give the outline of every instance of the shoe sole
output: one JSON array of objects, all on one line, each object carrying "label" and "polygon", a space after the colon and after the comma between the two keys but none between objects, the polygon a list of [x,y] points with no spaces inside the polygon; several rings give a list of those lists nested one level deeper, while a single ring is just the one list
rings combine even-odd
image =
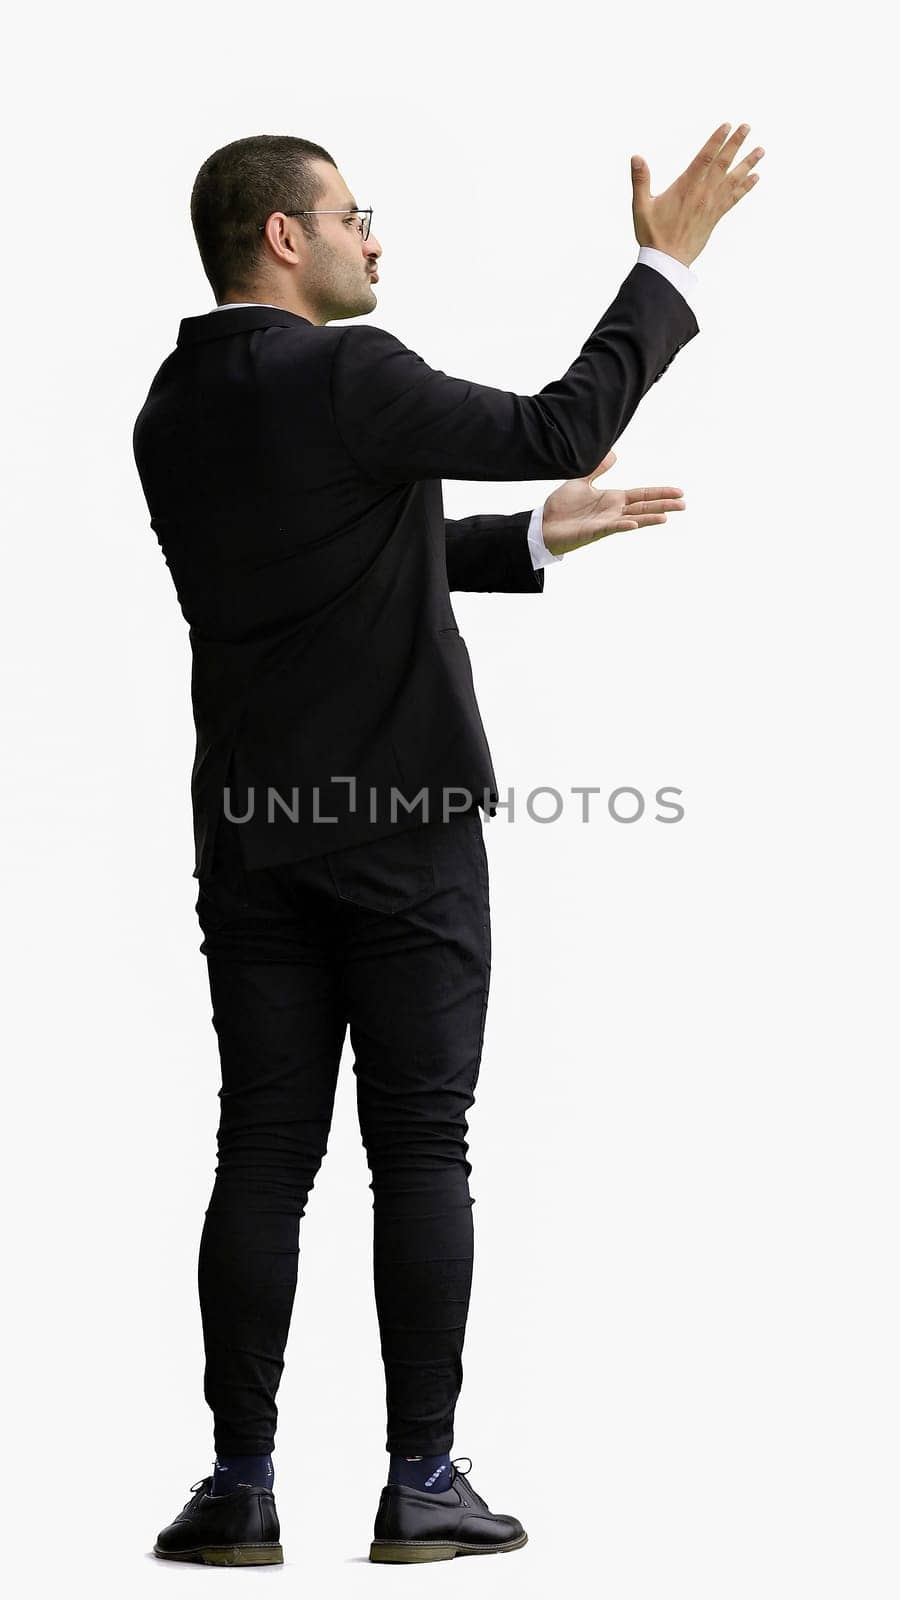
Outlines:
[{"label": "shoe sole", "polygon": [[160,1558],[192,1563],[207,1564],[217,1566],[245,1566],[283,1563],[283,1551],[280,1543],[260,1543],[252,1544],[209,1545],[182,1551],[167,1551],[154,1546],[154,1554]]},{"label": "shoe sole", "polygon": [[401,1563],[428,1562],[452,1559],[458,1555],[478,1555],[498,1553],[519,1549],[527,1543],[528,1535],[524,1533],[516,1539],[490,1545],[464,1543],[456,1541],[407,1541],[373,1540],[370,1548],[369,1559],[374,1562]]}]

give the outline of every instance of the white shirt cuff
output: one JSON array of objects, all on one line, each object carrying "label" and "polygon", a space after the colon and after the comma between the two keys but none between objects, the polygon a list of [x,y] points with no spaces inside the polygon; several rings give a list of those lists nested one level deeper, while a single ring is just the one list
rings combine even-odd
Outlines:
[{"label": "white shirt cuff", "polygon": [[660,272],[682,295],[696,315],[697,304],[699,300],[699,280],[696,274],[683,263],[668,254],[651,247],[639,247],[638,262],[645,264]]},{"label": "white shirt cuff", "polygon": [[529,524],[527,537],[533,566],[536,569],[565,559],[562,555],[556,555],[546,548],[543,538],[542,525],[543,503],[533,510]]}]

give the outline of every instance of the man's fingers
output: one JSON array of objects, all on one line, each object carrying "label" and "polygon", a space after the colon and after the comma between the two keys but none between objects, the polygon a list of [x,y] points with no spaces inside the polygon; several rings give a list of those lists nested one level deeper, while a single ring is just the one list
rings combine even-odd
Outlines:
[{"label": "man's fingers", "polygon": [[[746,180],[751,168],[756,165],[765,153],[764,147],[756,147],[734,170],[727,178],[731,182],[743,192],[747,186]],[[751,183],[756,183],[758,175],[752,174]]]},{"label": "man's fingers", "polygon": [[723,174],[727,173],[731,163],[749,131],[749,124],[741,124],[724,144],[715,157],[711,167],[720,169]]},{"label": "man's fingers", "polygon": [[627,510],[628,515],[632,516],[644,513],[651,513],[671,511],[680,511],[685,509],[684,500],[674,500],[667,498],[653,498],[628,503]]},{"label": "man's fingers", "polygon": [[600,529],[593,535],[594,539],[603,537],[607,534],[620,531],[629,531],[637,528],[666,522],[666,514],[657,514],[653,515],[642,515],[634,517],[616,519],[612,525],[606,525]]},{"label": "man's fingers", "polygon": [[730,204],[732,208],[758,181],[759,174],[751,174],[732,194]]},{"label": "man's fingers", "polygon": [[611,534],[627,531],[632,531],[642,527],[657,524],[665,523],[667,519],[664,513],[616,519],[613,523],[605,525],[601,528],[593,532],[589,542],[595,542]]},{"label": "man's fingers", "polygon": [[717,218],[719,218],[735,205],[758,181],[759,175],[748,170],[761,159],[765,152],[762,147],[758,147],[731,172],[725,175],[717,191]]},{"label": "man's fingers", "polygon": [[680,488],[669,486],[656,486],[632,489],[625,491],[627,508],[629,516],[638,509],[662,510],[670,507],[684,509],[684,493]]},{"label": "man's fingers", "polygon": [[692,183],[705,177],[722,146],[723,141],[728,133],[731,125],[725,122],[709,138],[697,153],[683,173],[680,181],[684,183]]},{"label": "man's fingers", "polygon": [[765,152],[764,147],[756,147],[748,156],[743,159],[730,175],[731,179],[742,179],[750,169],[753,166],[764,156]]},{"label": "man's fingers", "polygon": [[646,162],[641,156],[633,154],[631,158],[631,171],[634,201],[649,193],[649,185],[650,179],[649,168]]}]

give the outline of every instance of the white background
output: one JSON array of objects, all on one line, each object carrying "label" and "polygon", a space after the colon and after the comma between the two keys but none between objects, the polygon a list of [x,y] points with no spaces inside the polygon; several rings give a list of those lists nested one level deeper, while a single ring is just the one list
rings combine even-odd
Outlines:
[{"label": "white background", "polygon": [[[21,1563],[15,1589],[117,1595],[224,1582],[148,1554],[213,1458],[195,1283],[196,1249],[213,1176],[218,1061],[197,922],[188,783],[193,750],[187,629],[149,522],[131,454],[132,422],[183,318],[213,305],[190,229],[188,199],[197,167],[219,145],[257,131],[307,136],[330,150],[384,246],[374,321],[451,374],[530,394],[564,373],[634,262],[629,155],[647,157],[654,193],[668,185],[720,121],[752,124],[744,149],[765,145],[758,186],[718,228],[698,262],[701,331],[647,396],[620,441],[610,486],[671,481],[685,489],[688,510],[663,526],[602,541],[547,572],[544,596],[455,595],[501,787],[556,786],[569,800],[559,821],[487,824],[495,949],[484,1058],[470,1131],[477,1260],[453,1455],[472,1457],[474,1486],[530,1531],[523,1552],[399,1574],[365,1561],[388,1456],[370,1266],[371,1198],[346,1054],[329,1152],[302,1225],[300,1283],[281,1393],[275,1476],[287,1566],[263,1581],[313,1595],[454,1591],[544,1596],[552,1585],[629,1600],[897,1595],[898,1408],[896,965],[896,448],[888,429],[897,358],[889,56],[870,5],[837,24],[804,7],[459,5],[444,15],[408,5],[285,6],[156,5],[135,18],[105,5],[34,13],[9,41],[4,191],[6,424],[4,629],[7,971],[4,1433],[6,1565]],[[448,515],[536,505],[555,484],[446,484]],[[640,822],[579,821],[571,785],[638,786],[649,802]],[[683,790],[683,823],[653,821],[659,785]]]}]

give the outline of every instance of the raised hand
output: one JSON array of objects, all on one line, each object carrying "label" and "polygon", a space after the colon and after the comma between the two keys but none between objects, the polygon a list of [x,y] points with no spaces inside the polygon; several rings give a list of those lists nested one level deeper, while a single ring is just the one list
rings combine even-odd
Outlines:
[{"label": "raised hand", "polygon": [[633,198],[632,209],[635,233],[639,245],[657,248],[689,266],[704,248],[715,225],[759,180],[750,170],[765,154],[763,147],[757,147],[730,172],[730,165],[750,129],[743,123],[726,139],[731,124],[725,123],[713,133],[684,171],[665,192],[655,197],[650,192],[650,174],[647,162],[639,154],[631,157]]},{"label": "raised hand", "polygon": [[670,486],[657,486],[615,491],[597,491],[590,481],[609,470],[616,460],[615,452],[610,450],[598,466],[582,477],[569,480],[553,491],[544,504],[542,526],[544,543],[552,554],[559,556],[614,533],[666,522],[668,512],[685,510],[683,490]]}]

